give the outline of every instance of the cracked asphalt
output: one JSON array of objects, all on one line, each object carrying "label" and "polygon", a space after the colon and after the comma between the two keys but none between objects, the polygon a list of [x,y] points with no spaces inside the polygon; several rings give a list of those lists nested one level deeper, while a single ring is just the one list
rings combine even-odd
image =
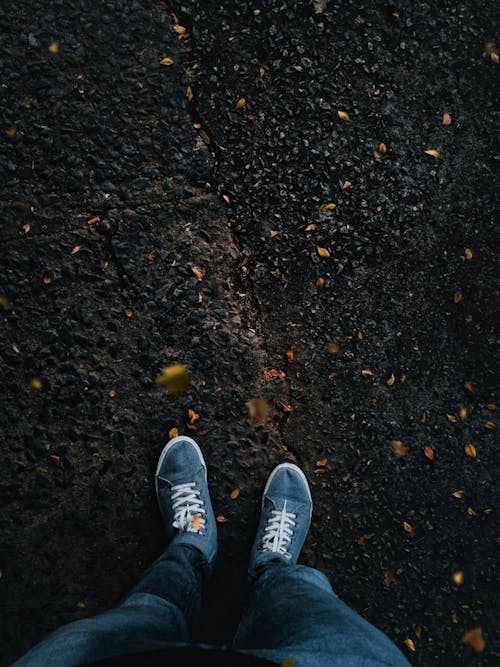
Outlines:
[{"label": "cracked asphalt", "polygon": [[[195,436],[206,456],[216,513],[228,520],[219,525],[221,552],[199,638],[228,642],[244,605],[245,568],[266,477],[277,462],[294,460],[307,472],[316,509],[302,561],[326,572],[339,596],[387,633],[416,665],[494,665],[499,660],[497,372],[498,306],[495,213],[497,51],[493,2],[310,2],[120,2],[22,0],[0,6],[0,216],[1,433],[3,457],[0,478],[0,661],[6,665],[60,624],[100,612],[118,601],[164,545],[153,482],[154,465],[171,429]],[[187,393],[171,397],[154,382],[162,366],[186,363],[192,376]],[[249,417],[247,401],[265,398],[270,410],[264,424]],[[462,641],[467,632],[480,626],[487,646],[479,653]],[[189,409],[200,416],[191,424]]]}]

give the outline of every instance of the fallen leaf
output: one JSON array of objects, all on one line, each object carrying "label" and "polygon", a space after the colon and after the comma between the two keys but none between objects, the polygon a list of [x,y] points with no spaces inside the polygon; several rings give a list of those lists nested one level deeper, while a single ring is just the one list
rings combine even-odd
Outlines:
[{"label": "fallen leaf", "polygon": [[260,423],[266,423],[269,413],[269,405],[267,401],[261,398],[255,398],[248,401],[247,404],[249,415],[251,418]]},{"label": "fallen leaf", "polygon": [[466,419],[468,416],[468,412],[467,408],[464,407],[459,410],[459,415],[461,419]]},{"label": "fallen leaf", "polygon": [[30,229],[31,231],[31,226],[29,224],[25,224],[24,226],[23,224],[23,230],[25,233],[29,233]]},{"label": "fallen leaf", "polygon": [[222,194],[223,198],[226,202],[228,205],[231,201],[231,199],[229,195],[225,194]]},{"label": "fallen leaf", "polygon": [[48,285],[49,284],[52,282],[52,279],[50,275],[46,274],[44,274],[42,279],[44,284]]},{"label": "fallen leaf", "polygon": [[295,353],[294,349],[292,347],[285,352],[285,355],[287,359],[290,363],[294,361]]},{"label": "fallen leaf", "polygon": [[467,381],[465,382],[464,383],[464,387],[468,392],[472,393],[473,391],[473,386],[472,382],[468,381]]},{"label": "fallen leaf", "polygon": [[324,258],[329,258],[331,257],[330,253],[326,248],[320,247],[318,245],[317,249],[318,255]]},{"label": "fallen leaf", "polygon": [[290,404],[285,404],[281,401],[277,401],[276,404],[277,406],[282,408],[283,412],[288,413],[292,412],[293,410]]},{"label": "fallen leaf", "polygon": [[477,454],[477,452],[475,446],[471,443],[467,443],[464,448],[465,452],[466,455],[473,458],[476,458]]},{"label": "fallen leaf", "polygon": [[315,474],[323,474],[327,472],[328,471],[324,468],[315,468],[314,471]]},{"label": "fallen leaf", "polygon": [[380,143],[378,147],[378,151],[383,154],[387,153],[387,147],[385,143]]},{"label": "fallen leaf", "polygon": [[477,516],[477,514],[475,510],[471,507],[468,507],[467,509],[467,513],[471,516]]},{"label": "fallen leaf", "polygon": [[387,381],[387,385],[389,386],[393,386],[395,382],[395,376],[393,372],[390,377]]},{"label": "fallen leaf", "polygon": [[185,33],[186,33],[186,29],[184,26],[180,25],[176,25],[174,26],[174,30],[177,34],[181,35]]},{"label": "fallen leaf", "polygon": [[175,394],[185,391],[188,386],[188,373],[187,368],[183,365],[177,364],[163,369],[161,375],[157,377],[156,382],[167,389],[170,393]]},{"label": "fallen leaf", "polygon": [[457,304],[462,301],[463,297],[463,295],[461,291],[456,291],[453,297],[453,300],[456,305]]},{"label": "fallen leaf", "polygon": [[465,256],[466,260],[472,260],[473,256],[473,252],[471,249],[471,248],[466,247],[465,250]]},{"label": "fallen leaf", "polygon": [[384,574],[384,582],[383,580],[384,585],[388,588],[392,583],[393,581],[392,577],[392,573],[389,571],[385,571]]},{"label": "fallen leaf", "polygon": [[442,119],[442,124],[446,126],[447,126],[451,125],[452,121],[452,118],[450,114],[448,113],[444,113]]},{"label": "fallen leaf", "polygon": [[408,638],[404,640],[405,645],[413,652],[417,651],[415,645],[412,639]]},{"label": "fallen leaf", "polygon": [[450,421],[452,423],[456,423],[458,422],[458,418],[453,414],[448,414],[446,415],[449,422]]},{"label": "fallen leaf", "polygon": [[239,109],[245,107],[247,103],[247,100],[244,98],[240,98],[237,103],[236,105],[236,109]]},{"label": "fallen leaf", "polygon": [[71,252],[71,255],[77,254],[80,251],[81,247],[82,246],[78,245],[74,247]]},{"label": "fallen leaf", "polygon": [[459,586],[463,584],[464,578],[463,572],[461,571],[457,571],[452,574],[452,578],[455,584],[455,585]]},{"label": "fallen leaf", "polygon": [[28,386],[29,386],[30,389],[39,390],[42,388],[42,381],[38,378],[32,378]]},{"label": "fallen leaf", "polygon": [[382,155],[379,151],[374,151],[373,154],[374,158],[379,159],[383,156]]},{"label": "fallen leaf", "polygon": [[402,441],[397,440],[393,440],[392,442],[391,440],[391,445],[395,454],[399,457],[401,457],[406,456],[407,452],[407,448]]},{"label": "fallen leaf", "polygon": [[268,380],[274,378],[282,378],[282,379],[286,377],[286,373],[282,370],[269,367],[268,367],[263,370],[264,378],[266,380]]},{"label": "fallen leaf", "polygon": [[487,421],[485,424],[485,429],[490,430],[495,430],[496,428],[496,427],[495,423],[491,421]]},{"label": "fallen leaf", "polygon": [[491,411],[495,411],[497,410],[497,406],[494,404],[487,404],[486,407],[487,410]]},{"label": "fallen leaf", "polygon": [[61,461],[61,457],[55,454],[51,454],[49,457],[50,459],[54,464],[54,465],[60,469],[64,469],[64,464],[62,460]]},{"label": "fallen leaf", "polygon": [[490,59],[491,59],[493,63],[498,64],[500,61],[500,55],[496,52],[492,52],[490,55]]},{"label": "fallen leaf", "polygon": [[421,416],[421,420],[420,420],[422,424],[426,424],[427,422],[427,413],[424,411]]},{"label": "fallen leaf", "polygon": [[310,223],[305,229],[306,232],[313,231],[317,229],[317,225],[313,223]]},{"label": "fallen leaf", "polygon": [[49,53],[53,54],[51,55],[56,55],[59,53],[59,49],[60,47],[58,42],[57,41],[53,41],[49,46],[48,49]]},{"label": "fallen leaf", "polygon": [[191,267],[191,270],[194,275],[197,279],[198,281],[202,281],[204,276],[204,274],[201,270],[196,267]]},{"label": "fallen leaf", "polygon": [[86,609],[86,605],[85,602],[81,601],[79,601],[76,603],[76,607],[79,609]]},{"label": "fallen leaf", "polygon": [[17,127],[16,125],[12,125],[7,132],[7,134],[8,138],[12,140],[13,139],[16,137],[17,133]]},{"label": "fallen leaf", "polygon": [[340,346],[338,342],[331,340],[333,341],[329,341],[327,345],[327,349],[328,353],[333,355],[338,354],[340,350]]},{"label": "fallen leaf", "polygon": [[349,181],[345,181],[342,186],[343,191],[344,190],[349,189],[352,185],[353,184]]},{"label": "fallen leaf", "polygon": [[194,96],[193,91],[191,86],[189,85],[186,90],[186,96],[188,100],[189,101],[191,102],[193,100]]},{"label": "fallen leaf", "polygon": [[192,424],[199,420],[200,416],[201,415],[197,413],[192,409],[188,409],[188,414],[191,425]]},{"label": "fallen leaf", "polygon": [[224,523],[228,522],[228,520],[225,516],[221,514],[216,517],[216,521],[219,523]]},{"label": "fallen leaf", "polygon": [[174,60],[173,59],[169,57],[164,57],[160,62],[161,65],[166,66],[171,66],[174,62]]},{"label": "fallen leaf", "polygon": [[454,611],[451,615],[451,617],[452,623],[457,624],[459,623],[457,615]]},{"label": "fallen leaf", "polygon": [[361,372],[361,374],[365,377],[370,377],[374,375],[374,374],[371,370],[367,369],[363,369]]},{"label": "fallen leaf", "polygon": [[362,341],[363,339],[363,335],[362,331],[358,331],[357,333],[357,337],[359,341]]},{"label": "fallen leaf", "polygon": [[108,393],[108,395],[110,398],[114,398],[117,394],[117,391],[115,389],[111,389]]},{"label": "fallen leaf", "polygon": [[357,541],[357,544],[362,546],[363,545],[364,545],[366,541],[366,537],[365,536],[361,536]]},{"label": "fallen leaf", "polygon": [[321,288],[325,285],[326,281],[325,279],[320,277],[320,278],[317,279],[315,285],[317,286],[315,287]]},{"label": "fallen leaf", "polygon": [[126,308],[124,311],[127,318],[129,318],[133,317],[133,309],[131,308]]},{"label": "fallen leaf", "polygon": [[435,158],[439,158],[440,154],[439,150],[435,149],[428,149],[424,151],[427,154]]},{"label": "fallen leaf", "polygon": [[462,642],[472,647],[475,651],[479,653],[484,651],[486,644],[483,636],[481,627],[477,627],[472,629],[464,634],[462,638]]},{"label": "fallen leaf", "polygon": [[431,446],[426,446],[424,449],[424,454],[429,460],[433,461],[435,457],[435,455],[434,451]]},{"label": "fallen leaf", "polygon": [[266,73],[266,70],[265,69],[261,67],[259,70],[259,73],[262,78]]},{"label": "fallen leaf", "polygon": [[403,523],[404,530],[409,533],[412,533],[414,530],[413,526],[409,523],[409,522],[405,521]]},{"label": "fallen leaf", "polygon": [[270,233],[271,238],[273,238],[278,235],[279,235],[280,232],[275,230],[271,230]]},{"label": "fallen leaf", "polygon": [[324,212],[328,212],[336,209],[337,207],[337,205],[336,204],[332,202],[328,202],[322,206],[322,211]]},{"label": "fallen leaf", "polygon": [[93,225],[97,223],[101,220],[99,216],[95,216],[91,218],[87,221],[88,226],[89,225]]},{"label": "fallen leaf", "polygon": [[179,432],[178,428],[174,427],[170,429],[168,434],[169,438],[170,440],[179,436]]},{"label": "fallen leaf", "polygon": [[351,120],[349,115],[346,111],[342,111],[340,110],[336,113],[338,113],[338,117],[345,122],[350,122],[350,120]]},{"label": "fallen leaf", "polygon": [[316,462],[316,467],[325,467],[329,464],[328,463],[327,459],[322,459],[317,461]]},{"label": "fallen leaf", "polygon": [[5,308],[7,308],[10,302],[9,298],[4,295],[0,295],[0,307]]},{"label": "fallen leaf", "polygon": [[464,490],[458,490],[452,493],[452,495],[456,498],[461,499],[465,497],[465,495],[466,495]]},{"label": "fallen leaf", "polygon": [[230,497],[233,501],[234,500],[238,498],[240,494],[240,489],[238,488],[236,488],[231,492]]}]

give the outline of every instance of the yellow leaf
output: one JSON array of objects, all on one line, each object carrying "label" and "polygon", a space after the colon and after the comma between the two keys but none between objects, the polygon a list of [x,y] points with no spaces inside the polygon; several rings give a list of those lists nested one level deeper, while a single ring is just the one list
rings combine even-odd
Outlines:
[{"label": "yellow leaf", "polygon": [[363,369],[361,372],[362,376],[366,377],[370,377],[374,375],[374,374],[371,370],[367,369]]},{"label": "yellow leaf", "polygon": [[350,122],[350,120],[351,120],[349,115],[346,111],[338,110],[338,117],[345,122]]},{"label": "yellow leaf", "polygon": [[464,576],[462,571],[457,571],[453,573],[452,578],[455,584],[458,586],[462,585],[464,580]]},{"label": "yellow leaf", "polygon": [[80,251],[81,247],[82,246],[78,245],[74,247],[71,252],[71,255],[77,254]]},{"label": "yellow leaf", "polygon": [[133,314],[133,309],[129,308],[126,308],[124,312],[127,317],[128,318],[132,318],[134,313]]},{"label": "yellow leaf", "polygon": [[304,71],[304,68],[302,66],[298,65],[295,65],[293,66],[296,71],[300,73]]},{"label": "yellow leaf", "polygon": [[197,279],[198,281],[202,281],[204,276],[204,274],[201,270],[196,267],[191,267],[191,270],[194,275]]},{"label": "yellow leaf", "polygon": [[493,63],[498,64],[500,61],[500,56],[498,52],[492,51],[490,55],[490,59],[491,59]]},{"label": "yellow leaf", "polygon": [[196,413],[194,410],[190,409],[189,408],[188,413],[189,419],[191,424],[194,424],[200,418],[200,414]]},{"label": "yellow leaf", "polygon": [[49,45],[48,50],[52,55],[54,55],[58,54],[59,50],[59,43],[56,41],[54,41]]},{"label": "yellow leaf", "polygon": [[193,91],[191,86],[189,85],[186,90],[186,96],[188,100],[189,101],[191,102],[193,100],[194,96]]},{"label": "yellow leaf", "polygon": [[458,490],[452,493],[452,495],[456,498],[461,499],[465,497],[465,491],[463,490]]},{"label": "yellow leaf", "polygon": [[331,202],[330,202],[323,205],[322,210],[324,212],[328,212],[336,209],[337,205],[335,203]]},{"label": "yellow leaf", "polygon": [[228,520],[225,516],[221,514],[216,517],[216,521],[219,523],[224,523],[228,522]]},{"label": "yellow leaf", "polygon": [[166,388],[170,393],[175,394],[185,391],[188,386],[188,373],[187,368],[183,365],[177,364],[163,369],[161,375],[156,379],[156,383]]},{"label": "yellow leaf", "polygon": [[428,149],[424,151],[427,154],[435,158],[439,158],[440,154],[439,150],[435,149]]},{"label": "yellow leaf", "polygon": [[231,492],[230,497],[233,501],[234,500],[238,498],[240,494],[240,489],[238,488],[236,488]]},{"label": "yellow leaf", "polygon": [[40,390],[42,387],[42,381],[38,378],[32,378],[32,379],[29,384],[29,388],[36,390]]},{"label": "yellow leaf", "polygon": [[482,630],[480,626],[465,633],[462,638],[463,643],[471,646],[475,651],[479,653],[484,651],[486,644],[482,634]]},{"label": "yellow leaf", "polygon": [[44,284],[48,285],[49,284],[52,282],[52,277],[46,274],[44,274],[42,279]]},{"label": "yellow leaf", "polygon": [[180,25],[176,25],[174,26],[174,30],[177,34],[181,35],[185,33],[186,33],[186,29],[184,26]]},{"label": "yellow leaf", "polygon": [[179,432],[178,428],[174,427],[170,429],[168,434],[169,438],[170,440],[179,436]]},{"label": "yellow leaf", "polygon": [[395,382],[395,376],[393,372],[390,377],[387,381],[387,385],[389,386],[393,386]]},{"label": "yellow leaf", "polygon": [[25,233],[29,233],[30,229],[31,231],[31,226],[29,224],[25,224],[24,226],[23,224],[23,230]]},{"label": "yellow leaf", "polygon": [[456,423],[458,422],[458,418],[453,414],[447,414],[447,419],[452,423]]},{"label": "yellow leaf", "polygon": [[380,143],[378,147],[378,150],[383,154],[387,153],[387,147],[385,143]]},{"label": "yellow leaf", "polygon": [[467,509],[467,513],[471,516],[477,516],[477,514],[475,510],[471,507],[468,507]]},{"label": "yellow leaf", "polygon": [[117,394],[116,390],[115,389],[111,389],[108,393],[108,394],[110,398],[114,398]]},{"label": "yellow leaf", "polygon": [[313,223],[310,223],[305,229],[306,232],[313,231],[317,229],[317,225]]},{"label": "yellow leaf", "polygon": [[174,60],[173,59],[169,57],[164,57],[160,62],[161,65],[166,66],[171,66],[174,62]]},{"label": "yellow leaf", "polygon": [[403,523],[404,530],[409,533],[412,533],[414,530],[413,526],[409,523],[409,522],[405,521]]},{"label": "yellow leaf", "polygon": [[247,100],[244,98],[240,98],[237,103],[236,105],[236,109],[239,109],[245,107],[247,103]]},{"label": "yellow leaf", "polygon": [[16,125],[12,125],[7,132],[7,135],[9,139],[13,139],[16,137],[17,133],[17,127]]},{"label": "yellow leaf", "polygon": [[407,453],[407,448],[402,441],[397,440],[393,440],[392,442],[391,440],[391,445],[395,454],[399,457],[404,457]]},{"label": "yellow leaf", "polygon": [[325,248],[317,246],[317,251],[320,257],[326,258],[330,258],[330,252]]},{"label": "yellow leaf", "polygon": [[475,446],[471,443],[467,443],[464,448],[465,450],[466,455],[473,458],[476,458],[477,454],[477,452]]},{"label": "yellow leaf", "polygon": [[433,461],[435,457],[435,455],[434,451],[431,446],[426,446],[424,450],[424,454],[429,460]]},{"label": "yellow leaf", "polygon": [[472,260],[473,256],[473,253],[471,249],[467,247],[465,249],[465,256],[466,260]]},{"label": "yellow leaf", "polygon": [[266,70],[262,67],[259,69],[259,73],[262,78],[266,73]]},{"label": "yellow leaf", "polygon": [[76,607],[79,609],[85,609],[86,607],[86,606],[85,602],[81,601],[80,601],[76,603]]},{"label": "yellow leaf", "polygon": [[404,640],[405,645],[413,652],[417,651],[415,645],[412,639],[408,638]]}]

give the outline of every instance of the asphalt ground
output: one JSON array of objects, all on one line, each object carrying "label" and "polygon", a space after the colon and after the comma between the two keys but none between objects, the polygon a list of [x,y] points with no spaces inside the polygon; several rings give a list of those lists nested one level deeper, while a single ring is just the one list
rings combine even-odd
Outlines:
[{"label": "asphalt ground", "polygon": [[[60,624],[98,612],[117,602],[164,545],[152,474],[170,429],[195,436],[206,455],[222,550],[200,638],[227,642],[244,605],[244,573],[265,478],[276,463],[291,459],[303,467],[311,484],[316,509],[302,561],[326,572],[339,596],[383,630],[419,665],[497,664],[499,657],[497,370],[495,363],[498,313],[495,213],[497,86],[494,3],[425,3],[197,3],[42,1],[35,7],[25,1],[0,7],[0,75],[2,82],[0,165],[2,340],[2,431],[0,587],[2,664],[7,664]],[[191,379],[187,392],[173,397],[153,382],[163,366],[186,363]],[[266,398],[270,411],[262,425],[248,415],[248,400]],[[479,627],[486,645],[479,653],[462,638]]]}]

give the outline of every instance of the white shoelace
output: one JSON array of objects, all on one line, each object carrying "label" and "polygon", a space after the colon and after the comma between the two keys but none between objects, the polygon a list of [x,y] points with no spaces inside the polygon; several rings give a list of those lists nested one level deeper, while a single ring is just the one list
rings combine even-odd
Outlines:
[{"label": "white shoelace", "polygon": [[174,515],[173,526],[183,532],[192,532],[201,533],[206,524],[204,504],[200,497],[200,490],[195,488],[195,482],[172,486],[171,502]]},{"label": "white shoelace", "polygon": [[293,529],[296,525],[295,519],[297,518],[297,515],[286,511],[286,500],[281,511],[273,510],[271,516],[265,529],[262,544],[263,551],[268,551],[280,554],[287,558],[291,558],[291,554],[287,551],[287,547],[290,543],[293,536]]}]

